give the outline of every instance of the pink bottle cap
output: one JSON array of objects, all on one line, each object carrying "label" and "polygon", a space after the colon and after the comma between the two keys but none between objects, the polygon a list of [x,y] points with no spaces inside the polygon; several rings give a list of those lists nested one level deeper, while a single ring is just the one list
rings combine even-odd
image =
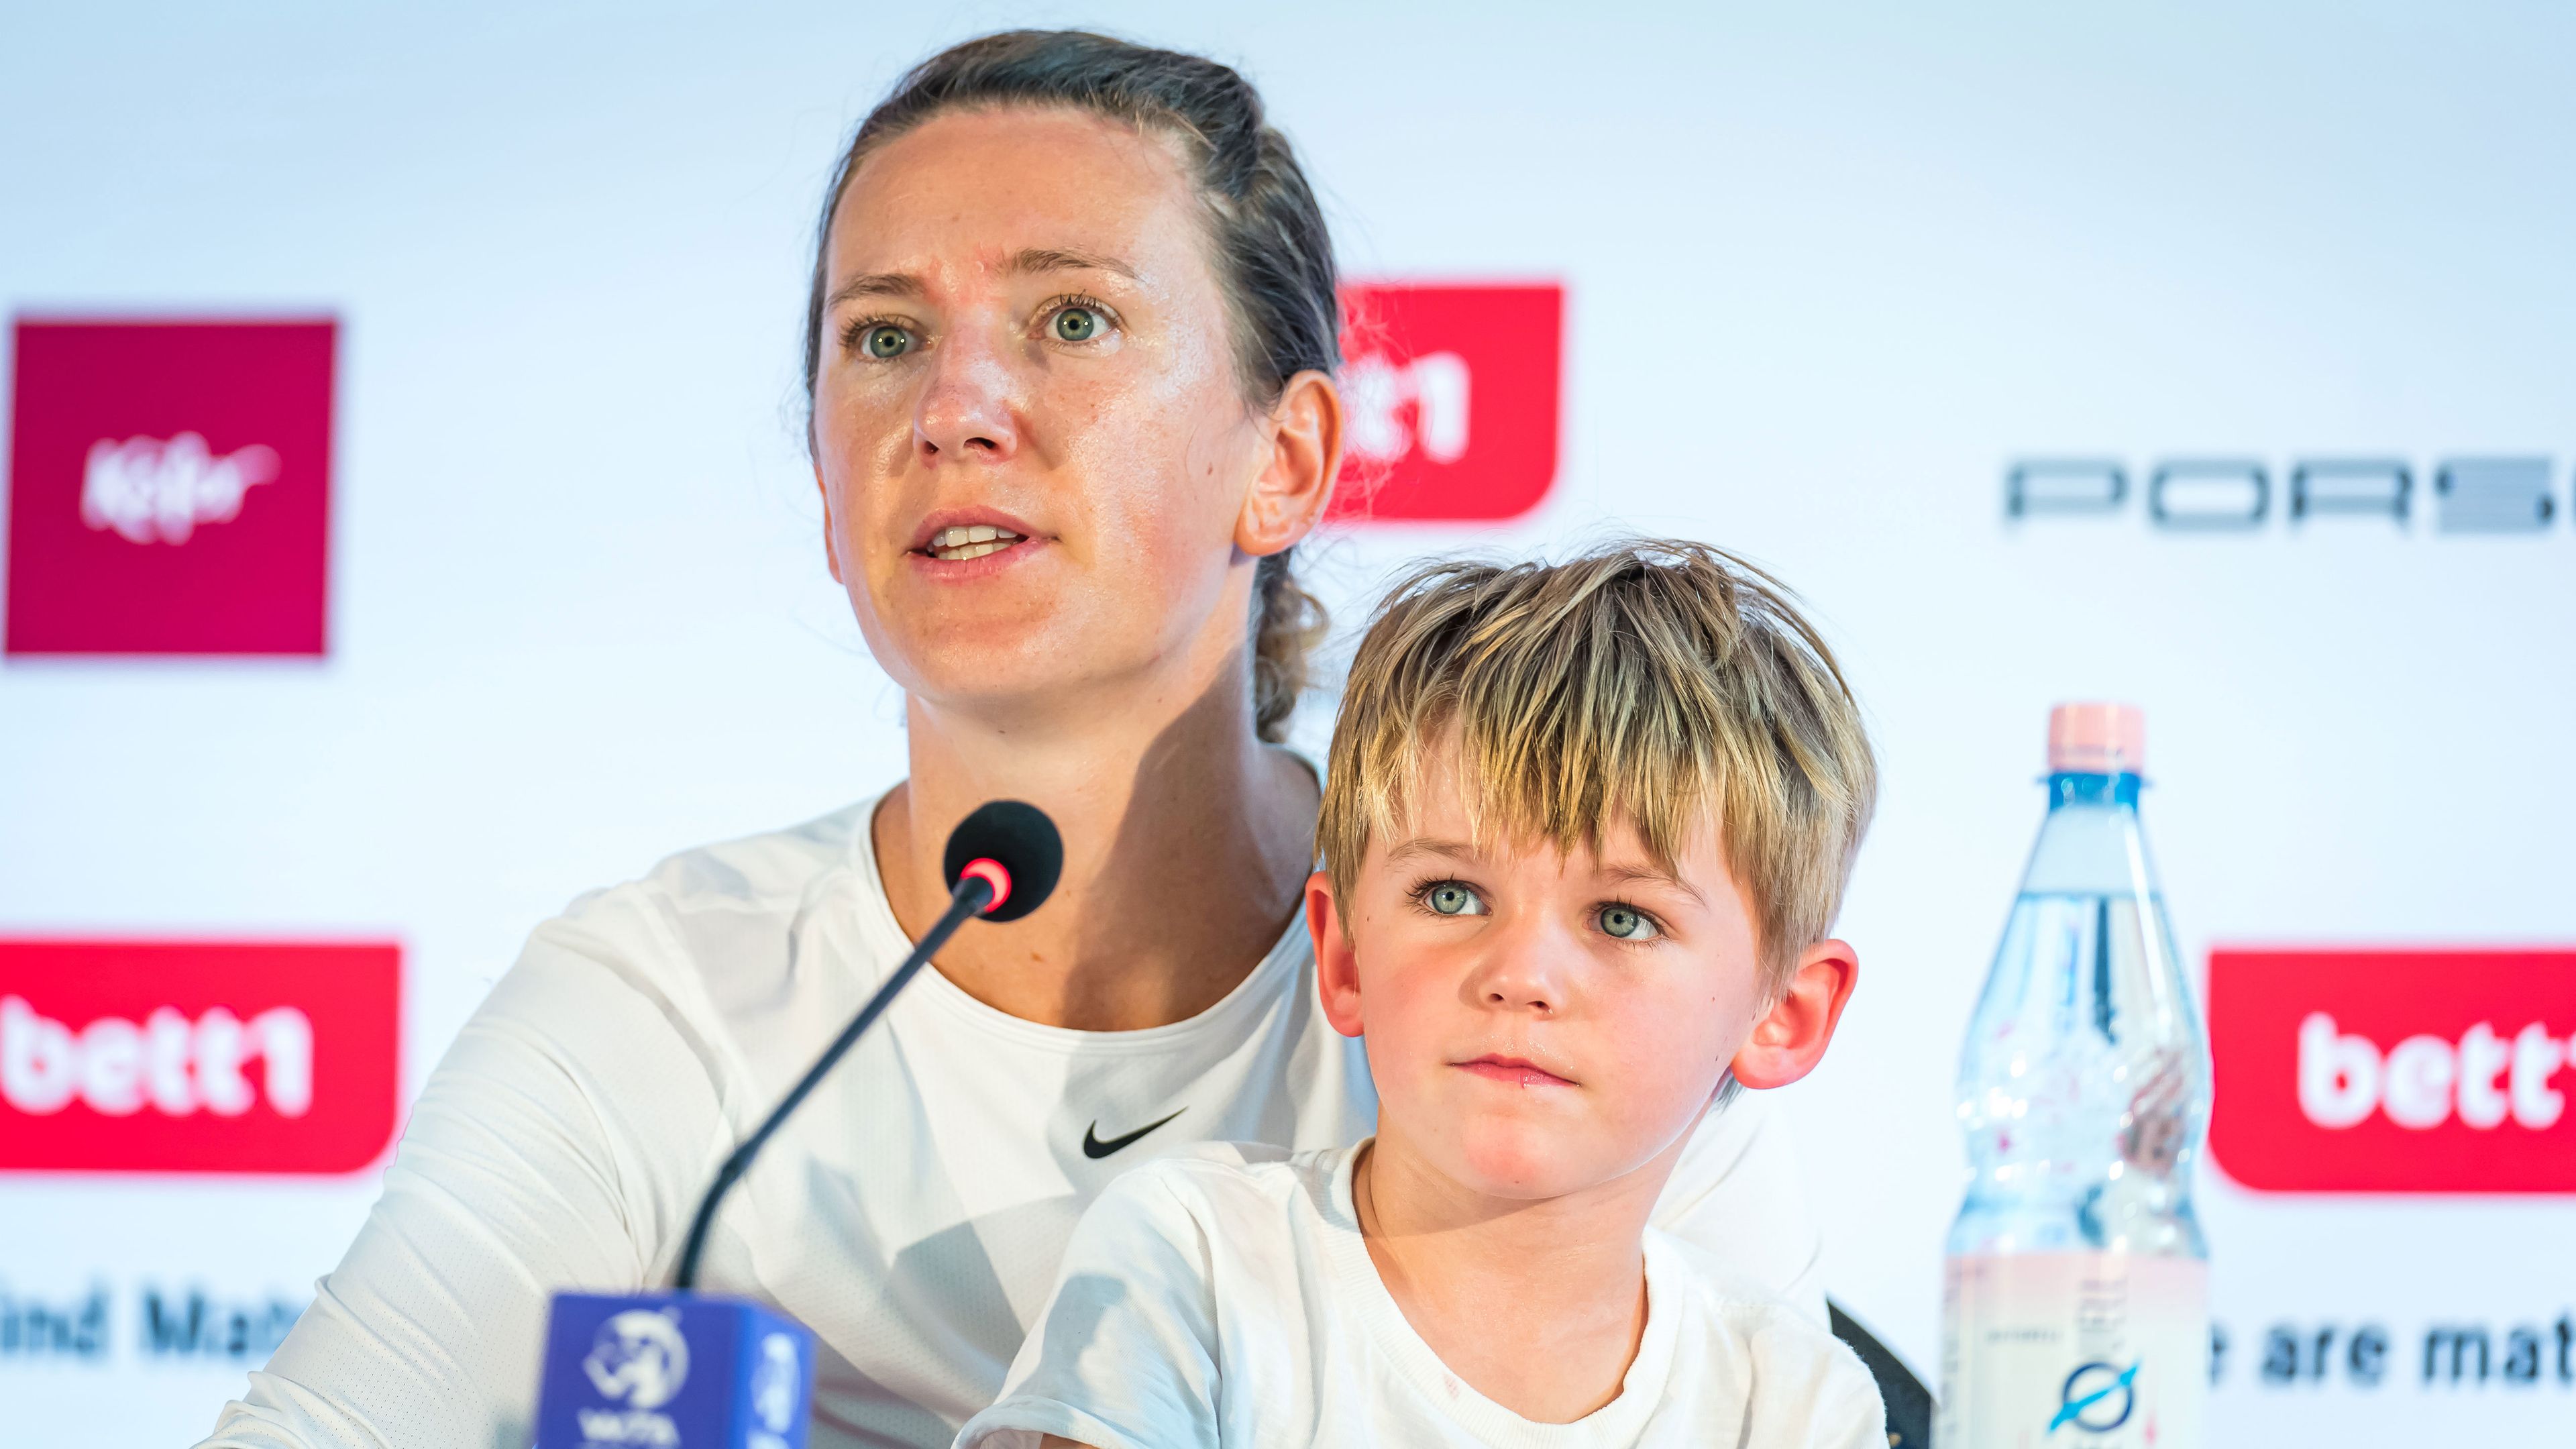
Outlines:
[{"label": "pink bottle cap", "polygon": [[2081,702],[2057,705],[2050,713],[2048,767],[2051,773],[2142,774],[2144,761],[2144,726],[2142,710],[2135,706],[2101,702]]}]

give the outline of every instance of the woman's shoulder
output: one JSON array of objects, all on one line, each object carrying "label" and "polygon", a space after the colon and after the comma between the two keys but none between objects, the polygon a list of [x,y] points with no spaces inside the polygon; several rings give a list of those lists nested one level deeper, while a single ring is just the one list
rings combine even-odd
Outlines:
[{"label": "woman's shoulder", "polygon": [[530,945],[552,944],[588,954],[606,953],[647,976],[669,967],[696,976],[702,963],[722,961],[731,969],[748,960],[782,953],[786,931],[822,897],[863,865],[871,867],[863,835],[875,802],[873,798],[788,828],[706,844],[667,856],[638,878],[585,892],[536,929]]},{"label": "woman's shoulder", "polygon": [[[819,909],[845,895],[859,865],[871,866],[864,835],[873,800],[788,828],[711,844],[668,856],[639,878],[585,893],[532,931],[516,963],[496,984],[477,1015],[482,1021],[560,1018],[564,1011],[624,998],[653,1013],[720,1079],[732,1075],[723,1065],[803,1044],[797,1032],[773,1017],[827,1004],[806,999],[818,988],[849,989],[838,973],[797,972],[797,963],[816,960],[812,936],[831,912]],[[853,934],[836,923],[830,955],[882,955],[866,932]]]},{"label": "woman's shoulder", "polygon": [[558,920],[582,921],[640,909],[674,912],[792,908],[808,897],[817,881],[849,868],[878,798],[870,798],[791,827],[706,844],[666,856],[641,877],[576,896]]}]

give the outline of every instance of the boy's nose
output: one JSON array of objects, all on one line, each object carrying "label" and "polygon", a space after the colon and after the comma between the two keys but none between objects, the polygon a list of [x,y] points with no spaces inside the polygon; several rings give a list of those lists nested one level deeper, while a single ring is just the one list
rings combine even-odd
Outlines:
[{"label": "boy's nose", "polygon": [[1486,1009],[1552,1015],[1564,1009],[1566,998],[1565,964],[1572,946],[1557,933],[1535,925],[1527,925],[1498,934],[1469,987]]}]

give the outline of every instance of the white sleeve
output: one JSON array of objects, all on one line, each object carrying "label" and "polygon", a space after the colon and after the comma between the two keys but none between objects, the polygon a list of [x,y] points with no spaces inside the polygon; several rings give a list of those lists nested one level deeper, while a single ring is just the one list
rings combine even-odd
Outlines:
[{"label": "white sleeve", "polygon": [[1758,1334],[1752,1346],[1756,1365],[1754,1409],[1743,1439],[1748,1444],[1799,1446],[1803,1449],[1885,1449],[1889,1442],[1880,1392],[1868,1370],[1848,1347],[1810,1325],[1785,1320]]},{"label": "white sleeve", "polygon": [[638,979],[608,940],[572,921],[544,925],[457,1038],[416,1103],[382,1192],[355,1241],[242,1400],[228,1404],[202,1449],[321,1449],[325,1446],[460,1445],[483,1449],[530,1443],[548,1297],[557,1289],[634,1290],[658,1269],[662,1247],[683,1232],[701,1179],[724,1149],[724,1125],[706,1051],[668,1002]]},{"label": "white sleeve", "polygon": [[1218,1445],[1221,1371],[1208,1232],[1170,1185],[1176,1163],[1143,1166],[1116,1178],[1084,1214],[1070,1239],[1055,1289],[1013,1365],[999,1400],[966,1423],[954,1449],[1038,1449],[1043,1435],[1052,1434],[1100,1449],[1174,1449]]},{"label": "white sleeve", "polygon": [[1743,1090],[1724,1109],[1704,1116],[1658,1201],[1651,1220],[1654,1226],[1718,1259],[1727,1270],[1785,1300],[1821,1328],[1829,1322],[1819,1270],[1822,1236],[1807,1205],[1801,1175],[1786,1123],[1764,1091]]}]

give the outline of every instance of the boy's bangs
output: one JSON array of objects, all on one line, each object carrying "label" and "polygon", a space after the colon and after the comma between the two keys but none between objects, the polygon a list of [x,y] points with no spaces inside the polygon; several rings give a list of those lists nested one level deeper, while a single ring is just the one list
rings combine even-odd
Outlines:
[{"label": "boy's bangs", "polygon": [[1719,781],[1706,755],[1632,730],[1606,739],[1594,725],[1598,717],[1560,696],[1535,719],[1519,718],[1471,696],[1452,699],[1418,726],[1390,720],[1370,754],[1378,765],[1365,778],[1384,788],[1364,787],[1373,838],[1394,841],[1411,833],[1416,801],[1425,790],[1451,790],[1468,820],[1471,841],[1480,852],[1547,845],[1566,855],[1600,855],[1607,832],[1623,821],[1633,827],[1654,865],[1671,873],[1692,830],[1723,814]]}]

